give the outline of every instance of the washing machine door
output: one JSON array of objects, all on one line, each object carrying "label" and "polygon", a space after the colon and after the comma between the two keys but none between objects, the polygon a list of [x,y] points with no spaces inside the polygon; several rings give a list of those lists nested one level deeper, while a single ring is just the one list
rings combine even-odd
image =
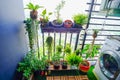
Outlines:
[{"label": "washing machine door", "polygon": [[120,69],[120,58],[118,54],[112,51],[105,51],[103,52],[102,52],[99,59],[100,59],[99,62],[100,68],[103,74],[109,79],[114,79],[115,77],[116,72]]}]

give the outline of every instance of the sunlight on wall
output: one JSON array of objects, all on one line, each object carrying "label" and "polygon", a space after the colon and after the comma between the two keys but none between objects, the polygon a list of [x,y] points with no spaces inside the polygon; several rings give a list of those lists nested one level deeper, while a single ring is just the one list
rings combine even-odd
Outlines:
[{"label": "sunlight on wall", "polygon": [[[88,9],[87,4],[85,4],[89,1],[87,0],[65,0],[66,2],[64,7],[61,11],[60,14],[61,12],[61,16],[60,16],[63,20],[68,19],[72,19],[72,17],[74,14],[81,13],[85,13],[85,10]],[[39,16],[40,14],[42,11],[42,10],[46,8],[48,12],[53,12],[53,14],[50,19],[51,20],[55,19],[55,17],[54,13],[56,5],[58,5],[61,0],[24,0],[24,7],[26,7],[26,3],[27,5],[30,1],[31,2],[35,4],[37,4],[41,6],[44,6],[44,8],[39,9]],[[25,8],[25,17],[28,18],[29,16],[29,10],[26,10]]]}]

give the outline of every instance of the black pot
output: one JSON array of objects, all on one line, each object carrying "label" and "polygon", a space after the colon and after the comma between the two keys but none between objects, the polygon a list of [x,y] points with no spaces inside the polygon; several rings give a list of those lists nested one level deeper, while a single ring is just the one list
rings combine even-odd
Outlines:
[{"label": "black pot", "polygon": [[75,23],[74,26],[74,28],[82,28],[82,26],[78,24]]},{"label": "black pot", "polygon": [[62,64],[62,69],[67,69],[67,65]]},{"label": "black pot", "polygon": [[54,65],[54,69],[59,69],[60,67],[60,65],[56,64],[58,65]]},{"label": "black pot", "polygon": [[38,76],[40,74],[41,70],[38,70],[34,71],[34,76]]}]

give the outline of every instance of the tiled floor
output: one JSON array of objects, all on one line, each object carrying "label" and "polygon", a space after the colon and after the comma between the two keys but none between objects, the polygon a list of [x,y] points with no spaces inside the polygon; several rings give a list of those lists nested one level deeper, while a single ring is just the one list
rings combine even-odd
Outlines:
[{"label": "tiled floor", "polygon": [[81,75],[77,76],[47,76],[47,80],[89,80],[87,76],[88,75]]}]

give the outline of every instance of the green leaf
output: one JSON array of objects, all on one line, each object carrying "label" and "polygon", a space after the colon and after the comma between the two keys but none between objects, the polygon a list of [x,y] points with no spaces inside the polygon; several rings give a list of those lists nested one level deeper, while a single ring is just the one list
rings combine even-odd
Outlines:
[{"label": "green leaf", "polygon": [[46,14],[46,9],[42,11],[42,15],[45,16]]}]

